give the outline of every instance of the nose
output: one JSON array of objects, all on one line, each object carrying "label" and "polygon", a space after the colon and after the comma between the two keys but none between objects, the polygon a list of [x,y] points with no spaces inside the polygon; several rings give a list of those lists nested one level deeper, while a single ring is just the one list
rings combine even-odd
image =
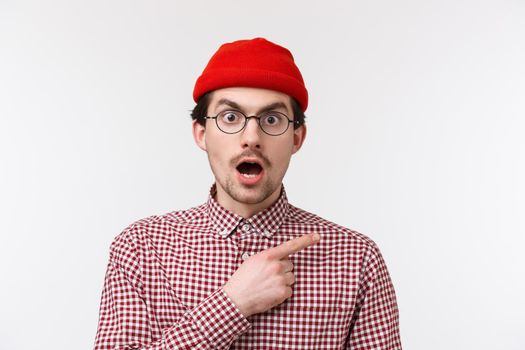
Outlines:
[{"label": "nose", "polygon": [[258,120],[255,118],[250,118],[247,122],[245,128],[241,132],[241,143],[243,148],[259,148],[261,147],[260,143],[262,130],[260,128],[258,124]]}]

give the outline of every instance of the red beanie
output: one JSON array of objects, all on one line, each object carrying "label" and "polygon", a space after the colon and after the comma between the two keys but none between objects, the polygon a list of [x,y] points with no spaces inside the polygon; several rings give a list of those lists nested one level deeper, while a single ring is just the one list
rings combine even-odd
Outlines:
[{"label": "red beanie", "polygon": [[299,103],[304,113],[308,104],[308,94],[301,74],[295,63],[290,51],[263,38],[256,38],[249,40],[241,40],[223,44],[211,58],[201,75],[197,80],[193,92],[193,98],[196,103],[201,96],[210,91],[228,87],[252,87],[270,89],[284,93],[295,98]]}]

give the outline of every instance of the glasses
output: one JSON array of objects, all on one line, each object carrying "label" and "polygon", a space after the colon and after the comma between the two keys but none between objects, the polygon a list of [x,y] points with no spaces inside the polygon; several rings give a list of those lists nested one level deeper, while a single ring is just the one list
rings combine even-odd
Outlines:
[{"label": "glasses", "polygon": [[294,121],[290,120],[285,114],[274,111],[270,111],[264,112],[256,116],[250,116],[248,117],[243,113],[237,110],[226,110],[219,113],[214,117],[205,116],[204,119],[215,119],[218,128],[223,132],[229,134],[234,134],[243,130],[251,118],[257,119],[259,127],[267,134],[273,136],[278,136],[284,134],[287,130],[290,123],[294,123]]}]

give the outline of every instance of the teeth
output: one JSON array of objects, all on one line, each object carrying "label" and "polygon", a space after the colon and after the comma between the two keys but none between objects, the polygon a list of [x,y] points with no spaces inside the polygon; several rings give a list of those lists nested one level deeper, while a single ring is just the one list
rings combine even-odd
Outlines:
[{"label": "teeth", "polygon": [[257,176],[256,174],[247,174],[241,173],[244,177],[251,178],[253,178]]}]

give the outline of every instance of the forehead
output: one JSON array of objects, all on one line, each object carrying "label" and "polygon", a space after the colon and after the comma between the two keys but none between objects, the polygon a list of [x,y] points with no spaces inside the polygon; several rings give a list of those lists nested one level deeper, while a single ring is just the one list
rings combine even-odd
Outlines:
[{"label": "forehead", "polygon": [[291,99],[289,95],[277,91],[265,89],[246,87],[231,87],[214,90],[211,94],[209,105],[209,111],[215,111],[222,107],[225,105],[224,101],[231,101],[238,105],[244,110],[248,112],[256,112],[260,109],[272,104],[279,103],[284,104],[285,108],[277,108],[290,113],[292,112]]}]

